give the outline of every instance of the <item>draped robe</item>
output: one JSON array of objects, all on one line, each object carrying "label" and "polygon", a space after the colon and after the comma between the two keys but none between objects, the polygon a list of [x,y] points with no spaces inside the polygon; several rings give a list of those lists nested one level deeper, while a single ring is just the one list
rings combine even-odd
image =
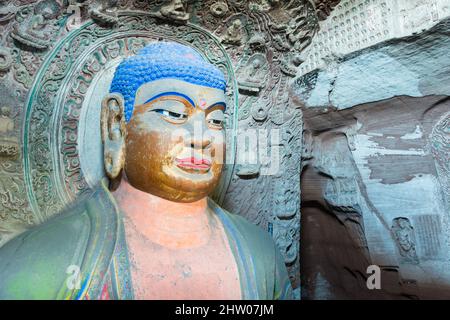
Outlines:
[{"label": "draped robe", "polygon": [[[130,270],[129,257],[121,213],[113,196],[106,187],[106,180],[103,181],[87,195],[82,197],[58,216],[18,236],[0,248],[0,299],[134,299]],[[269,234],[240,216],[232,214],[221,208],[209,198],[207,203],[222,223],[238,268],[242,299],[260,299],[264,300],[291,299],[292,291],[284,262],[278,249]]]}]

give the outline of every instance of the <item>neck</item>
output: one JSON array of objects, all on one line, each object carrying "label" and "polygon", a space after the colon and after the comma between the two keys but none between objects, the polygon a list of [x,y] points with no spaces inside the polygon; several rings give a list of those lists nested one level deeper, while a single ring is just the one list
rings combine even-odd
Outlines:
[{"label": "neck", "polygon": [[114,197],[117,199],[119,206],[125,217],[125,224],[132,233],[137,233],[146,239],[165,247],[176,249],[196,247],[206,244],[211,236],[210,223],[210,216],[208,211],[206,198],[190,203],[180,203],[167,200],[139,190],[135,188],[124,178],[119,187],[114,193]]}]

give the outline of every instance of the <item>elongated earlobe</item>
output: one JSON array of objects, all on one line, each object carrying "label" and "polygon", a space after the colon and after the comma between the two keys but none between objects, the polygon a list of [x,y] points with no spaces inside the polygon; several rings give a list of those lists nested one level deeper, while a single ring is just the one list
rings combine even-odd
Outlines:
[{"label": "elongated earlobe", "polygon": [[125,161],[125,148],[126,130],[124,114],[124,102],[123,97],[119,94],[110,94],[102,100],[101,121],[101,134],[104,151],[104,166],[106,174],[110,180],[110,185],[112,189],[116,188],[120,182],[121,174]]}]

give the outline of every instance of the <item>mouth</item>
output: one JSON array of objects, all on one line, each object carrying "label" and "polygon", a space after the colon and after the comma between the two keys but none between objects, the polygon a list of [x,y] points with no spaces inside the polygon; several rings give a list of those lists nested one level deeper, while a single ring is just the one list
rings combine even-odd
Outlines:
[{"label": "mouth", "polygon": [[211,167],[211,161],[210,161],[206,159],[193,157],[186,157],[188,158],[175,159],[176,164],[179,168],[189,172],[208,172]]}]

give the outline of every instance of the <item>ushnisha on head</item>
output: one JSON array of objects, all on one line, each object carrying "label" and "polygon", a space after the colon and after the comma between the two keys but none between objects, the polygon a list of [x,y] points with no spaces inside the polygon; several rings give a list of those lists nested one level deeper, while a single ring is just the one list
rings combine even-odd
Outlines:
[{"label": "ushnisha on head", "polygon": [[136,55],[123,60],[116,70],[110,89],[110,94],[103,99],[102,106],[101,124],[105,170],[109,178],[117,183],[120,179],[123,168],[130,184],[140,190],[175,202],[193,202],[205,197],[218,185],[224,161],[225,149],[225,141],[223,125],[225,108],[225,96],[226,82],[222,72],[191,48],[175,42],[157,42],[146,46]]}]

